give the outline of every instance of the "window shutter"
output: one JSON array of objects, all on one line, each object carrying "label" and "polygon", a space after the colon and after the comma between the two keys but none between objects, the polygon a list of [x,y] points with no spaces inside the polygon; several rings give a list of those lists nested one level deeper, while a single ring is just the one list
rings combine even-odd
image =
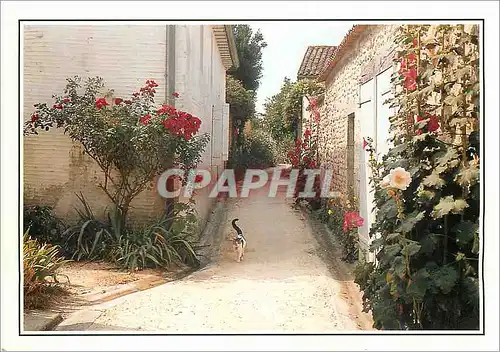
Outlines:
[{"label": "window shutter", "polygon": [[222,164],[223,144],[223,110],[222,106],[218,105],[214,105],[212,112],[212,137],[211,135],[212,143],[211,141],[212,149],[212,166],[219,166]]},{"label": "window shutter", "polygon": [[223,142],[222,155],[222,160],[224,161],[228,161],[229,147],[229,132],[230,134],[229,127],[229,104],[225,103],[223,106],[222,117],[223,117],[222,124],[222,138]]}]

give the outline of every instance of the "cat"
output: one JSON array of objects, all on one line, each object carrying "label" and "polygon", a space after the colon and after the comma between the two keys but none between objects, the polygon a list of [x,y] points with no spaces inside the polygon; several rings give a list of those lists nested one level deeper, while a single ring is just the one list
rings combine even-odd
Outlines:
[{"label": "cat", "polygon": [[243,259],[244,253],[247,243],[242,231],[236,224],[236,222],[240,220],[236,218],[232,220],[232,227],[236,230],[237,234],[233,239],[233,243],[237,258],[236,259],[237,262],[239,262]]}]

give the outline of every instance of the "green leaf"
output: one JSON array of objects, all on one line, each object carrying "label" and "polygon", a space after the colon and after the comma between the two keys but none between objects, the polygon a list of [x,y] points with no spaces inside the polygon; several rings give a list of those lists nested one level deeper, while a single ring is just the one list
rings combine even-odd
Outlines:
[{"label": "green leaf", "polygon": [[459,159],[459,155],[458,154],[454,148],[447,148],[446,152],[441,156],[437,158],[437,161],[438,165],[444,166],[453,160]]},{"label": "green leaf", "polygon": [[412,256],[419,252],[421,246],[418,242],[414,241],[410,241],[406,244],[405,244],[402,251],[403,253],[404,254],[408,256]]},{"label": "green leaf", "polygon": [[435,284],[438,288],[440,288],[443,293],[446,294],[450,293],[453,288],[458,281],[459,275],[457,271],[453,267],[449,266],[444,266],[439,269],[433,273],[432,277]]},{"label": "green leaf", "polygon": [[472,249],[471,248],[472,253],[477,254],[479,253],[480,244],[479,241],[479,234],[476,232],[474,235],[474,239]]},{"label": "green leaf", "polygon": [[421,246],[420,252],[423,254],[430,254],[435,250],[436,246],[439,242],[439,237],[435,234],[431,233],[422,238],[420,242]]},{"label": "green leaf", "polygon": [[401,225],[398,227],[397,231],[404,233],[408,233],[411,232],[417,223],[424,218],[425,213],[423,212],[422,212],[415,211],[410,214],[408,214],[406,218],[402,221]]},{"label": "green leaf", "polygon": [[435,170],[431,174],[424,178],[422,182],[423,185],[429,187],[433,187],[438,189],[443,187],[446,183],[445,182]]},{"label": "green leaf", "polygon": [[407,289],[407,293],[417,300],[419,301],[423,300],[426,292],[429,287],[429,281],[428,279],[429,275],[426,269],[422,267],[417,273],[413,275]]},{"label": "green leaf", "polygon": [[458,224],[453,228],[453,231],[456,232],[456,237],[457,243],[464,244],[466,244],[473,240],[475,234],[477,233],[479,226],[477,223],[473,223],[469,221],[465,221]]},{"label": "green leaf", "polygon": [[394,272],[399,278],[403,278],[403,274],[404,274],[406,270],[406,266],[404,260],[405,259],[401,256],[396,256],[393,261],[392,263],[394,271]]},{"label": "green leaf", "polygon": [[402,235],[399,233],[392,233],[388,235],[387,234],[386,241],[390,241],[398,238]]},{"label": "green leaf", "polygon": [[384,248],[384,252],[387,256],[392,258],[393,257],[397,255],[401,250],[401,246],[398,244],[393,244],[391,245],[386,245]]},{"label": "green leaf", "polygon": [[469,166],[461,169],[460,172],[455,179],[461,186],[467,186],[472,184],[479,180],[480,172],[479,174],[479,169],[477,165],[469,165]]},{"label": "green leaf", "polygon": [[454,200],[452,196],[448,196],[442,199],[441,199],[439,203],[435,206],[433,211],[432,216],[436,219],[440,218],[450,213],[456,214],[460,214],[468,205],[465,200],[461,199]]}]

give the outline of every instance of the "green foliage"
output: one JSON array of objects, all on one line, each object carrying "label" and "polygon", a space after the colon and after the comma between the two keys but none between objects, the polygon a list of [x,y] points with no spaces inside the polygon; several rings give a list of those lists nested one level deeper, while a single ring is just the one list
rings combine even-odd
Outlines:
[{"label": "green foliage", "polygon": [[[477,65],[472,63],[478,52],[477,33],[473,29],[468,32],[461,26],[402,26],[397,42],[399,46],[398,59],[413,53],[417,59],[412,61],[417,76],[415,85],[412,77],[400,78],[396,74],[393,80],[396,94],[391,103],[400,107],[390,126],[395,134],[393,141],[395,145],[379,163],[374,158],[370,140],[369,146],[373,176],[370,181],[375,192],[376,218],[370,230],[370,236],[376,236],[370,250],[376,254],[377,263],[360,263],[356,275],[356,281],[363,291],[364,309],[372,311],[375,329],[471,330],[479,328],[479,278],[478,274],[479,212],[479,158],[471,129],[477,129],[477,101],[468,96],[454,108],[455,100],[447,97],[465,96],[475,85]],[[403,167],[411,173],[411,182],[405,190],[381,185],[382,178],[396,167]],[[432,105],[435,93],[439,93],[439,100],[444,104]],[[432,117],[419,121],[412,120],[413,115]],[[439,85],[435,85],[436,74],[442,79]],[[462,73],[464,67],[469,67],[467,76]],[[455,86],[453,94],[448,89]]]},{"label": "green foliage", "polygon": [[276,155],[276,144],[270,135],[266,131],[256,128],[249,135],[243,137],[243,142],[240,148],[233,150],[230,159],[232,168],[244,170],[250,168],[266,168],[275,165]]},{"label": "green foliage", "polygon": [[[137,231],[127,231],[121,234],[117,233],[112,237],[113,239],[109,255],[113,261],[123,268],[131,271],[151,267],[169,268],[173,263],[183,263],[193,267],[198,266],[200,262],[195,251],[193,235],[196,224],[196,219],[191,206],[177,202],[174,214],[168,216],[164,216],[154,223],[144,228]],[[187,214],[181,214],[181,212],[187,212]]]},{"label": "green foliage", "polygon": [[159,267],[167,269],[173,264],[183,263],[192,266],[200,265],[197,257],[194,236],[197,229],[197,220],[192,203],[176,203],[172,213],[164,216],[150,225],[139,229],[133,229],[123,226],[121,210],[115,209],[108,213],[108,221],[104,222],[97,219],[82,194],[78,195],[84,210],[77,210],[81,218],[77,224],[67,229],[63,235],[65,252],[71,253],[71,258],[77,260],[94,260],[99,259],[109,261],[124,269],[133,270],[155,267]]},{"label": "green foliage", "polygon": [[314,97],[324,93],[324,87],[320,84],[313,80],[307,79],[303,79],[293,83],[290,79],[285,78],[279,93],[266,100],[265,107],[265,121],[268,129],[277,141],[295,140],[299,120],[302,110],[302,100],[303,96]]},{"label": "green foliage", "polygon": [[49,244],[45,244],[41,243],[36,240],[31,238],[27,230],[23,236],[23,282],[25,306],[29,308],[35,308],[41,303],[36,301],[49,290],[48,289],[55,286],[59,286],[59,270],[67,261],[60,256],[58,246],[53,246]]},{"label": "green foliage", "polygon": [[242,82],[243,86],[245,90],[255,91],[258,89],[262,75],[263,68],[262,63],[262,49],[268,46],[267,45],[259,28],[255,33],[249,25],[234,25],[233,28],[236,45],[240,64],[238,68],[230,73],[233,77]]},{"label": "green foliage", "polygon": [[61,245],[61,236],[65,229],[65,225],[54,213],[52,207],[34,205],[36,206],[24,206],[23,213],[23,224],[24,232],[30,231],[32,237],[42,243],[49,243],[55,245]]}]

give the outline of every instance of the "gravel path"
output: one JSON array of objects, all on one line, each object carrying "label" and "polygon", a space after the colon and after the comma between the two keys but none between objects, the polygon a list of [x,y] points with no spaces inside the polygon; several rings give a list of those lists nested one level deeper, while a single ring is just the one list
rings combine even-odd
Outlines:
[{"label": "gravel path", "polygon": [[345,288],[344,278],[335,279],[325,263],[318,254],[319,248],[311,227],[300,211],[294,210],[284,198],[267,198],[266,189],[251,192],[250,198],[230,199],[228,221],[224,228],[224,237],[232,233],[230,220],[237,217],[248,241],[247,249],[244,260],[240,263],[235,262],[230,241],[224,241],[219,260],[213,265],[182,280],[165,284],[152,289],[125,296],[110,303],[89,329],[94,330],[126,330],[157,331],[176,333],[313,333],[368,329],[370,324],[369,320],[360,321],[359,292]]}]

